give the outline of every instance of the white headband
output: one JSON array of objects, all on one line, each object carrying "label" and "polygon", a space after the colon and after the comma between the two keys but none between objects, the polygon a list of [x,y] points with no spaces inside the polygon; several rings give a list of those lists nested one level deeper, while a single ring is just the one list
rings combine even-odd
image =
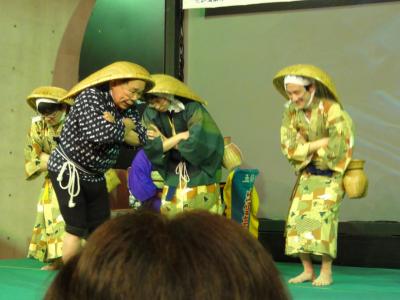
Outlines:
[{"label": "white headband", "polygon": [[308,79],[304,77],[295,75],[286,75],[284,79],[284,86],[286,91],[286,85],[290,83],[290,84],[294,84],[303,86],[307,86],[311,84],[312,82]]},{"label": "white headband", "polygon": [[51,103],[55,104],[59,103],[55,100],[53,100],[45,98],[37,98],[36,101],[36,108],[38,108],[39,104],[42,103]]}]

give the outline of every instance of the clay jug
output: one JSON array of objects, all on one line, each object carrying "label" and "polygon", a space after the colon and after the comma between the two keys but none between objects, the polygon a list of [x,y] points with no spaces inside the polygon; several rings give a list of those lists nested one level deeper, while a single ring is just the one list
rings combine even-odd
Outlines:
[{"label": "clay jug", "polygon": [[353,199],[366,197],[368,185],[368,180],[366,175],[364,171],[364,166],[365,162],[364,160],[352,159],[349,164],[343,179],[343,183],[345,191],[349,198]]},{"label": "clay jug", "polygon": [[232,144],[231,137],[227,136],[228,137],[224,137],[224,152],[222,164],[228,171],[230,171],[235,168],[241,165],[242,161],[242,154],[238,146],[233,143]]}]

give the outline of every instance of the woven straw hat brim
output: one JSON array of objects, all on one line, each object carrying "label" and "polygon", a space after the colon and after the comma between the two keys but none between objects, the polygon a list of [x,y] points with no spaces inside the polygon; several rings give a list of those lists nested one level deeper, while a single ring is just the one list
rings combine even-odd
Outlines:
[{"label": "woven straw hat brim", "polygon": [[289,99],[286,93],[284,85],[284,80],[285,76],[289,75],[293,75],[302,76],[314,79],[317,85],[317,95],[318,93],[318,84],[325,88],[330,94],[329,96],[340,104],[340,102],[336,88],[332,80],[329,75],[319,68],[313,65],[303,64],[299,64],[286,67],[281,70],[274,76],[273,83],[277,90],[287,99]]},{"label": "woven straw hat brim", "polygon": [[38,98],[42,98],[51,99],[56,101],[60,103],[64,103],[70,105],[74,104],[73,103],[72,99],[67,98],[63,99],[67,93],[65,89],[57,87],[51,86],[44,86],[36,88],[31,92],[31,93],[26,99],[28,104],[32,109],[36,110],[36,101]]},{"label": "woven straw hat brim", "polygon": [[122,61],[113,63],[93,73],[75,85],[67,94],[64,98],[73,98],[82,91],[87,88],[91,87],[108,82],[113,80],[124,79],[139,79],[145,81],[146,85],[145,92],[152,88],[154,85],[154,83],[150,76],[150,74],[144,67],[130,62]]},{"label": "woven straw hat brim", "polygon": [[203,105],[207,105],[207,102],[200,97],[185,84],[172,76],[164,74],[152,74],[151,77],[155,83],[155,86],[146,93],[150,94],[159,93],[173,95],[181,97],[198,102],[202,103]]}]

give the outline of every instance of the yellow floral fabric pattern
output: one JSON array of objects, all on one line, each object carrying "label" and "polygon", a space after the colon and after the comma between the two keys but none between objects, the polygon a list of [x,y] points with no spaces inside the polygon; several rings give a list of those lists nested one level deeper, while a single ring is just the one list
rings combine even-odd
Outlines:
[{"label": "yellow floral fabric pattern", "polygon": [[[290,102],[286,105],[281,128],[281,148],[283,153],[300,176],[296,190],[294,194],[289,212],[286,227],[286,245],[285,252],[289,255],[297,255],[301,253],[308,253],[318,255],[325,254],[335,258],[337,254],[337,235],[339,206],[344,195],[342,181],[344,173],[351,159],[354,141],[354,135],[350,117],[343,111],[338,103],[330,100],[316,98],[312,104],[309,111],[299,110]],[[334,171],[332,176],[319,176],[310,174],[302,170],[311,162],[318,162],[318,166]],[[310,142],[320,139],[328,136],[329,142],[327,148],[321,148],[313,154],[308,154]]]},{"label": "yellow floral fabric pattern", "polygon": [[[298,172],[312,161],[310,160],[317,160],[322,161],[329,169],[343,174],[351,160],[354,138],[349,118],[347,114],[342,110],[339,104],[333,101],[325,99],[316,99],[319,101],[314,101],[311,107],[310,113],[307,117],[305,110],[297,110],[294,105],[289,102],[285,110],[282,122],[281,131],[281,148],[283,153]],[[308,154],[310,142],[320,139],[325,137],[329,137],[329,143],[326,149],[320,149],[314,157]]]},{"label": "yellow floral fabric pattern", "polygon": [[[50,180],[47,176],[46,171],[44,183],[39,196],[37,207],[37,212],[31,240],[29,247],[28,256],[39,260],[43,262],[49,262],[62,256],[62,243],[65,224],[60,212],[57,199]],[[24,151],[25,157],[25,172],[27,181],[33,179],[40,175],[40,154],[43,152],[49,154],[55,149],[56,145],[54,138],[60,134],[62,125],[56,129],[52,126],[48,126],[40,117],[34,117],[30,130],[28,134],[26,146]]]},{"label": "yellow floral fabric pattern", "polygon": [[[171,217],[186,210],[192,210],[196,209],[207,210],[212,213],[222,214],[224,210],[224,206],[221,201],[220,188],[219,183],[215,183],[208,185],[201,185],[193,187],[189,187],[185,186],[176,188],[164,185],[161,198],[162,200],[160,211],[164,214]],[[170,200],[167,201],[168,195],[172,190],[173,196]]]}]

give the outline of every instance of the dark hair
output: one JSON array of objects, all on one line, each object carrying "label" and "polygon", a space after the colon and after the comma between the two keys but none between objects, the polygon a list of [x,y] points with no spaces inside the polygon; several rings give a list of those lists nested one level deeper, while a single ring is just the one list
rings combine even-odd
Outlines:
[{"label": "dark hair", "polygon": [[52,102],[42,102],[38,104],[37,105],[36,109],[38,112],[39,113],[43,115],[49,115],[66,108],[66,105],[61,103],[59,103],[56,101]]},{"label": "dark hair", "polygon": [[89,239],[82,252],[69,261],[56,277],[46,295],[45,299],[164,299],[168,300],[207,299],[251,300],[262,299],[288,299],[287,293],[271,257],[259,242],[237,224],[220,216],[211,214],[205,211],[191,211],[170,219],[162,215],[147,211],[139,212],[117,217],[105,223],[97,229]]},{"label": "dark hair", "polygon": [[142,100],[146,102],[150,102],[152,100],[156,98],[158,98],[158,96],[152,93],[144,93],[142,97]]}]

